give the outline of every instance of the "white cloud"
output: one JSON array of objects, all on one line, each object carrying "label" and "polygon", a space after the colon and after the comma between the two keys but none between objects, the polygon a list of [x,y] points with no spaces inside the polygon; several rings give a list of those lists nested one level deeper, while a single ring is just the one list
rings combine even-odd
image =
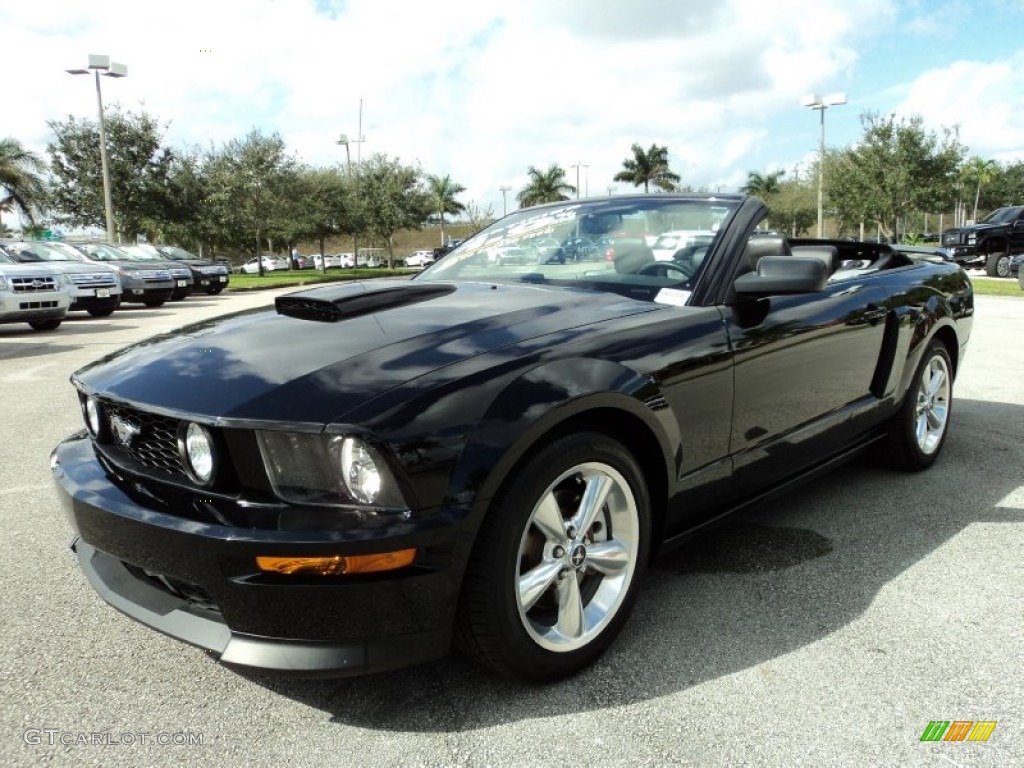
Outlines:
[{"label": "white cloud", "polygon": [[[774,0],[736,0],[707,3],[654,0],[594,4],[593,0],[519,0],[501,5],[477,0],[353,0],[331,3],[324,0],[182,0],[168,7],[126,0],[84,5],[76,0],[38,0],[32,3],[6,3],[0,13],[8,70],[3,131],[42,151],[48,138],[47,119],[95,115],[95,94],[87,78],[65,75],[64,68],[84,65],[88,53],[106,53],[129,66],[129,78],[103,81],[105,101],[146,110],[170,124],[168,140],[176,145],[221,143],[255,128],[283,135],[290,149],[311,163],[344,162],[344,148],[334,144],[340,132],[356,139],[362,98],[364,145],[351,144],[352,155],[385,152],[466,185],[465,201],[501,210],[500,185],[522,186],[528,166],[560,163],[574,183],[576,162],[590,194],[603,194],[633,142],[667,144],[674,169],[695,187],[735,189],[749,170],[790,166],[817,142],[815,125],[797,105],[804,92],[842,90],[858,74],[876,39],[892,25],[896,6],[887,0]],[[1021,72],[1020,56],[1003,62],[967,64],[922,76],[909,89],[903,108],[960,122],[972,150],[1009,153],[1020,147],[1020,98],[1010,89],[1012,71]],[[878,81],[869,87],[878,92],[892,84]],[[915,81],[912,73],[892,79]]]}]

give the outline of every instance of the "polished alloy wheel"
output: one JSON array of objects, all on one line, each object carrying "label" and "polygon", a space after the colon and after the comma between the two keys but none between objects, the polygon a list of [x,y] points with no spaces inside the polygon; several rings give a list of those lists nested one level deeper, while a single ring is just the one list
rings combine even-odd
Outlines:
[{"label": "polished alloy wheel", "polygon": [[944,356],[935,354],[922,370],[919,383],[915,415],[915,432],[918,448],[926,455],[932,454],[940,445],[948,423],[949,409],[951,393],[951,381],[949,368]]},{"label": "polished alloy wheel", "polygon": [[559,475],[541,496],[530,516],[520,542],[516,575],[516,600],[520,618],[529,636],[541,647],[553,652],[569,652],[585,646],[601,633],[621,607],[630,587],[636,566],[640,535],[640,526],[637,502],[625,478],[614,468],[604,463],[588,462],[575,466]]}]

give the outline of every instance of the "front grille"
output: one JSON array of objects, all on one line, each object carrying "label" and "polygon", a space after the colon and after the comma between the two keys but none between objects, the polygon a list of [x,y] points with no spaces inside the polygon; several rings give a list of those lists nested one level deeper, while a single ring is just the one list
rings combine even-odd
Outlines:
[{"label": "front grille", "polygon": [[[104,446],[113,451],[113,459],[126,459],[136,467],[158,472],[180,481],[188,480],[178,449],[177,438],[180,420],[144,411],[120,404],[106,403],[103,409],[110,428],[110,441]],[[119,437],[117,423],[124,425]]]},{"label": "front grille", "polygon": [[182,279],[191,277],[191,270],[185,269],[174,268],[169,271],[171,276],[177,279]]},{"label": "front grille", "polygon": [[200,273],[207,275],[224,275],[228,274],[227,268],[220,266],[205,266],[200,268]]},{"label": "front grille", "polygon": [[51,291],[56,290],[56,278],[52,276],[40,276],[30,277],[21,276],[8,278],[14,293],[25,293]]},{"label": "front grille", "polygon": [[184,600],[193,606],[206,610],[219,613],[219,606],[207,591],[197,585],[178,579],[149,571],[123,562],[126,569],[136,578],[153,586],[168,594]]},{"label": "front grille", "polygon": [[138,277],[145,281],[167,281],[171,280],[171,273],[167,270],[144,270],[136,273]]},{"label": "front grille", "polygon": [[91,274],[71,274],[70,276],[74,284],[81,286],[108,286],[116,284],[116,276],[112,273],[93,273]]},{"label": "front grille", "polygon": [[58,302],[54,300],[55,301],[41,301],[19,302],[19,310],[48,309],[56,308],[59,306]]}]

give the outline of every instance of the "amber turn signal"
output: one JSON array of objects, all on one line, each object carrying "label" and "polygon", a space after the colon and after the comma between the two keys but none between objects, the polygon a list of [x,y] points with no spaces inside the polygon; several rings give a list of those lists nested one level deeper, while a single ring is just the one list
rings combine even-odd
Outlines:
[{"label": "amber turn signal", "polygon": [[323,575],[327,576],[360,573],[368,573],[394,570],[408,566],[414,561],[416,552],[415,547],[398,551],[366,555],[311,557],[283,557],[259,556],[255,559],[261,571],[292,575]]}]

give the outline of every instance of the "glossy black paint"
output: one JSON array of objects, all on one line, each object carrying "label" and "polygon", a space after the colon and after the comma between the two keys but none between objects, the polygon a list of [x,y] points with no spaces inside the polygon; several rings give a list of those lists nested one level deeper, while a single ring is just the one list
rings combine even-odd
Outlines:
[{"label": "glossy black paint", "polygon": [[[55,477],[70,519],[83,540],[81,564],[101,593],[121,586],[106,599],[144,623],[221,653],[228,662],[285,670],[344,674],[410,663],[445,652],[467,557],[490,500],[525,456],[558,433],[586,428],[608,431],[638,457],[650,488],[659,538],[676,542],[722,514],[844,458],[878,438],[901,403],[923,349],[936,336],[947,342],[955,367],[969,338],[974,301],[969,281],[957,266],[906,261],[878,271],[837,276],[820,291],[783,296],[736,295],[732,282],[746,270],[743,246],[765,208],[753,198],[742,199],[707,257],[710,261],[685,307],[579,288],[508,282],[432,282],[429,270],[413,281],[377,281],[302,291],[282,312],[261,309],[218,318],[117,351],[76,373],[75,384],[87,395],[209,425],[232,460],[225,479],[208,490],[127,471],[85,435],[72,436],[55,450]],[[375,442],[402,488],[408,508],[399,513],[299,507],[275,499],[251,430],[269,429],[363,435]],[[273,577],[255,570],[255,555],[362,554],[408,547],[418,548],[413,567],[371,577]],[[214,613],[180,596],[132,590],[132,567],[195,585],[219,607]],[[182,621],[160,622],[152,617],[170,599]],[[252,636],[266,637],[274,649],[256,650]]]}]

